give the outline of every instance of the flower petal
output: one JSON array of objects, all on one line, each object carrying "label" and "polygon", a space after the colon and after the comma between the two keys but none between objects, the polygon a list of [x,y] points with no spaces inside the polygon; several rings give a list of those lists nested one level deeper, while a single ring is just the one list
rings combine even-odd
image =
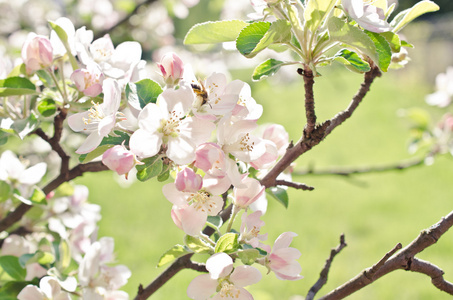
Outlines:
[{"label": "flower petal", "polygon": [[187,294],[189,298],[197,300],[205,300],[211,296],[216,290],[218,284],[216,280],[211,279],[210,274],[202,274],[191,281],[187,289]]},{"label": "flower petal", "polygon": [[257,269],[251,266],[243,265],[236,267],[233,272],[230,276],[230,280],[234,283],[235,286],[242,287],[257,283],[261,280],[262,276],[261,272]]}]

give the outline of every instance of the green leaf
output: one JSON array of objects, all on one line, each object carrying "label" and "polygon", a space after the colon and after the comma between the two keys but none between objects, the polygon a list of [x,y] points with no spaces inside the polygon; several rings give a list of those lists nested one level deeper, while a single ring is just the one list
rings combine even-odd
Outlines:
[{"label": "green leaf", "polygon": [[184,242],[187,247],[191,250],[196,253],[208,253],[212,251],[212,249],[198,238],[188,235],[187,234],[184,238]]},{"label": "green leaf", "polygon": [[35,253],[28,253],[21,255],[19,258],[19,263],[24,269],[30,259],[32,259],[35,255]]},{"label": "green leaf", "polygon": [[86,154],[84,154],[80,155],[79,160],[79,162],[83,163],[87,163],[102,155],[103,155],[103,153],[114,146],[115,145],[108,144],[106,145],[101,145],[99,146],[94,150]]},{"label": "green leaf", "polygon": [[55,191],[55,193],[54,197],[56,198],[61,197],[72,196],[74,193],[74,187],[71,183],[67,182],[63,182]]},{"label": "green leaf", "polygon": [[362,60],[359,55],[358,55],[354,52],[347,49],[342,49],[334,55],[334,61],[338,61],[342,63],[351,70],[354,71],[361,73],[367,72],[371,69],[368,63]]},{"label": "green leaf", "polygon": [[255,248],[252,246],[248,244],[243,244],[242,247],[244,250],[253,249],[254,249],[258,250],[260,255],[262,256],[266,256],[268,253],[268,252],[260,248]]},{"label": "green leaf", "polygon": [[170,176],[170,165],[168,165],[164,164],[161,173],[158,175],[157,179],[159,182],[163,182],[167,180]]},{"label": "green leaf", "polygon": [[19,65],[18,65],[15,67],[13,69],[8,75],[7,77],[16,77],[20,75],[27,75],[26,70],[25,64],[23,63]]},{"label": "green leaf", "polygon": [[52,99],[44,99],[38,103],[37,108],[40,114],[44,116],[44,117],[48,117],[53,115],[56,113],[57,109],[56,102]]},{"label": "green leaf", "polygon": [[[8,136],[9,136],[8,132],[5,131],[0,129],[0,146],[6,144],[8,140]],[[1,124],[2,120],[0,117],[0,122]]]},{"label": "green leaf", "polygon": [[123,143],[128,146],[130,137],[127,133],[120,131],[114,131],[114,135],[110,135],[106,137],[104,137],[100,144],[96,149],[91,152],[87,154],[84,154],[79,157],[79,161],[82,163],[86,163],[98,157],[104,153],[105,151],[114,146],[123,144]]},{"label": "green leaf", "polygon": [[43,205],[47,205],[46,196],[44,192],[39,188],[35,186],[32,194],[29,200],[33,203],[36,204]]},{"label": "green leaf", "polygon": [[141,181],[146,181],[154,177],[159,175],[162,171],[163,167],[163,162],[160,156],[156,154],[156,156],[145,159],[141,161],[145,164],[141,165],[136,165],[137,173],[137,179]]},{"label": "green leaf", "polygon": [[235,233],[227,233],[222,236],[219,239],[216,244],[215,249],[215,253],[223,252],[228,253],[230,253],[234,252],[239,249],[238,237],[239,235]]},{"label": "green leaf", "polygon": [[219,228],[223,225],[223,221],[221,217],[219,216],[208,216],[207,218],[207,222],[208,222],[214,226],[218,228]]},{"label": "green leaf", "polygon": [[11,126],[15,133],[22,139],[24,139],[26,135],[27,135],[36,129],[38,125],[38,120],[36,116],[32,111],[29,116],[26,119],[16,120]]},{"label": "green leaf", "polygon": [[383,32],[379,34],[386,39],[390,46],[392,50],[392,52],[397,53],[400,51],[401,45],[401,41],[398,35],[397,34],[390,31],[386,32]]},{"label": "green leaf", "polygon": [[10,197],[11,188],[9,184],[8,183],[4,181],[0,181],[0,202],[2,202],[8,200]]},{"label": "green leaf", "polygon": [[406,41],[402,40],[401,41],[401,46],[403,47],[414,48],[414,46]]},{"label": "green leaf", "polygon": [[38,250],[36,259],[38,264],[45,265],[52,264],[54,261],[55,263],[55,257],[52,253],[48,252],[39,251]]},{"label": "green leaf", "polygon": [[355,49],[368,56],[379,66],[379,58],[376,51],[376,46],[368,35],[360,29],[354,26],[347,23],[336,17],[331,17],[328,23],[328,27],[330,39],[347,45]]},{"label": "green leaf", "polygon": [[391,30],[396,33],[413,20],[423,14],[439,10],[439,6],[435,3],[431,1],[420,1],[412,7],[401,12],[397,15],[395,17],[389,25],[394,28]]},{"label": "green leaf", "polygon": [[51,84],[52,80],[51,75],[50,77],[49,73],[44,70],[39,70],[35,72],[37,73],[36,74],[43,83],[47,86]]},{"label": "green leaf", "polygon": [[4,283],[0,289],[0,300],[15,300],[17,299],[17,295],[21,292],[23,288],[24,288],[31,283],[28,281],[11,281]]},{"label": "green leaf", "polygon": [[289,43],[291,39],[291,27],[289,22],[285,20],[278,20],[274,22],[273,21],[268,31],[264,35],[263,37],[252,52],[253,56],[254,56],[261,51],[265,49],[269,46],[276,43]]},{"label": "green leaf", "polygon": [[55,23],[51,21],[48,21],[50,27],[54,30],[64,46],[69,59],[73,70],[77,70],[79,67],[77,62],[74,56],[72,55],[70,47],[68,42],[68,38],[67,34],[64,29]]},{"label": "green leaf", "polygon": [[273,59],[269,59],[267,60],[256,67],[252,75],[252,79],[255,81],[258,81],[264,78],[274,75],[284,64],[284,62],[277,60]]},{"label": "green leaf", "polygon": [[158,97],[163,91],[160,85],[154,81],[150,79],[144,79],[135,83],[128,83],[126,87],[126,96],[130,105],[139,110],[143,109],[148,103],[156,103]]},{"label": "green leaf", "polygon": [[[257,47],[261,40],[271,27],[271,22],[256,22],[250,24],[243,29],[242,30],[237,38],[236,42],[236,46],[240,53],[245,56],[250,58],[254,56],[259,52],[254,51]],[[261,43],[261,47],[263,46]]]},{"label": "green leaf", "polygon": [[244,265],[251,265],[256,262],[257,258],[260,257],[260,253],[259,250],[255,249],[247,249],[238,252],[238,255]]},{"label": "green leaf", "polygon": [[190,29],[186,35],[184,40],[184,44],[188,45],[193,44],[212,44],[231,41],[235,41],[241,31],[247,24],[246,22],[239,20],[229,20],[225,21],[209,22],[197,24]]},{"label": "green leaf", "polygon": [[0,81],[0,97],[14,96],[25,95],[29,95],[38,94],[35,86],[29,79],[21,77],[10,77]]},{"label": "green leaf", "polygon": [[306,0],[306,5],[304,13],[305,23],[305,27],[309,29],[310,31],[314,32],[316,31],[333,8],[337,0]]},{"label": "green leaf", "polygon": [[286,190],[282,188],[278,187],[274,187],[266,189],[267,194],[271,196],[284,206],[286,208],[288,208],[289,202],[289,198]]},{"label": "green leaf", "polygon": [[182,245],[175,245],[161,256],[157,265],[157,267],[160,267],[171,262],[184,255],[189,253],[191,252],[187,251],[186,247]]},{"label": "green leaf", "polygon": [[8,255],[6,256],[1,256],[0,259],[0,267],[10,276],[14,279],[20,281],[24,280],[26,275],[26,270],[21,266],[19,262],[19,258],[15,256]]},{"label": "green leaf", "polygon": [[375,45],[378,56],[378,65],[381,70],[385,72],[387,72],[389,66],[391,62],[391,58],[392,54],[391,48],[387,40],[378,33],[367,31],[365,29],[365,32],[371,39]]},{"label": "green leaf", "polygon": [[61,240],[61,241],[58,248],[59,249],[58,254],[59,252],[59,265],[60,269],[64,270],[70,266],[71,260],[71,250],[69,245],[67,241],[65,240]]}]

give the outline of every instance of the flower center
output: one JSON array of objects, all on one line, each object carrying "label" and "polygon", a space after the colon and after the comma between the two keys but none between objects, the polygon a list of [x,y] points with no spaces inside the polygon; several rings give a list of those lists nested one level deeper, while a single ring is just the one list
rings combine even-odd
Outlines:
[{"label": "flower center", "polygon": [[84,130],[88,130],[91,128],[89,127],[97,126],[100,120],[104,118],[106,116],[105,115],[99,103],[94,103],[94,101],[92,101],[93,106],[89,109],[89,111],[88,118],[83,118],[84,125],[88,125],[87,126]]},{"label": "flower center", "polygon": [[251,142],[250,144],[250,138],[249,133],[248,133],[243,136],[242,137],[239,142],[240,148],[240,150],[245,151],[251,151],[253,150],[254,142]]},{"label": "flower center", "polygon": [[200,210],[209,214],[213,212],[212,211],[216,206],[214,202],[211,198],[211,194],[205,191],[199,191],[196,193],[191,193],[190,197],[188,198],[189,206],[191,203],[196,210]]},{"label": "flower center", "polygon": [[239,298],[240,294],[240,290],[235,287],[234,284],[233,284],[227,280],[225,280],[221,282],[221,283],[219,295],[222,298]]},{"label": "flower center", "polygon": [[170,116],[167,120],[163,119],[161,122],[161,127],[160,131],[164,134],[164,137],[172,137],[174,138],[179,136],[180,129],[179,128],[180,123],[183,118],[180,118],[178,114],[174,111],[170,112]]}]

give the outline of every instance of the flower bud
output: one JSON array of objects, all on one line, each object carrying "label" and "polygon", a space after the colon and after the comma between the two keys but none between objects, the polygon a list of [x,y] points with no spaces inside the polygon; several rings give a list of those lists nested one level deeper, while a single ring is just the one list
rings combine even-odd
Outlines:
[{"label": "flower bud", "polygon": [[51,66],[53,61],[53,49],[50,41],[46,36],[37,35],[34,33],[29,33],[25,42],[22,48],[21,54],[28,73],[42,69]]},{"label": "flower bud", "polygon": [[77,89],[82,92],[86,95],[91,97],[95,97],[99,95],[102,91],[102,83],[104,79],[104,75],[96,64],[91,64],[87,66],[87,69],[81,69],[75,70],[72,74],[70,78],[75,84]]},{"label": "flower bud", "polygon": [[102,160],[103,164],[107,166],[111,170],[116,172],[120,175],[126,174],[126,178],[128,172],[133,168],[136,162],[134,154],[126,149],[122,145],[117,145],[107,150],[103,155]]},{"label": "flower bud", "polygon": [[162,58],[160,63],[157,64],[167,85],[172,86],[177,84],[182,77],[184,71],[184,67],[183,62],[178,55],[172,52],[164,55]]},{"label": "flower bud", "polygon": [[202,177],[198,174],[196,174],[193,170],[189,168],[186,168],[180,172],[176,175],[175,185],[177,189],[177,190],[185,192],[195,192],[199,191],[202,187],[203,182]]}]

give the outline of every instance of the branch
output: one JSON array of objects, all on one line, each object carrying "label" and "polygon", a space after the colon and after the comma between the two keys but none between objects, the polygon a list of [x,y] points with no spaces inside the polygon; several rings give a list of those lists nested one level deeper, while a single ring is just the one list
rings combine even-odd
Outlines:
[{"label": "branch", "polygon": [[[193,253],[185,255],[179,258],[168,268],[156,278],[144,289],[142,285],[139,286],[137,295],[134,300],[142,300],[147,299],[155,292],[167,282],[180,271],[186,268],[193,269],[202,272],[207,272],[204,266],[196,265],[190,260],[193,254]],[[231,214],[233,204],[229,206],[219,214],[224,222],[228,220]],[[210,236],[214,233],[214,229],[210,227],[206,227],[203,231],[203,234]]]},{"label": "branch", "polygon": [[98,39],[111,32],[121,25],[127,22],[131,17],[135,15],[142,6],[145,6],[152,3],[158,1],[156,0],[146,0],[136,6],[133,11],[132,11],[116,23],[110,27],[99,32],[95,34],[94,40]]},{"label": "branch", "polygon": [[389,259],[397,249],[398,245],[376,264],[374,266],[363,271],[355,277],[319,299],[323,300],[342,299],[370,284],[381,277],[395,270],[400,269],[423,273],[430,276],[434,285],[441,290],[453,295],[453,285],[442,278],[443,271],[431,264],[415,258],[415,255],[421,252],[428,247],[434,244],[447,230],[453,226],[453,211],[428,229],[422,231],[417,238],[412,241],[409,245],[404,248],[393,258]]},{"label": "branch", "polygon": [[304,65],[304,69],[300,71],[298,69],[299,75],[301,72],[304,79],[305,99],[305,109],[307,124],[304,130],[304,135],[309,137],[315,128],[316,124],[316,119],[314,97],[313,89],[314,83],[314,77],[313,72],[308,65]]},{"label": "branch", "polygon": [[[370,89],[370,87],[376,77],[379,77],[381,74],[377,66],[372,65],[371,70],[364,75],[364,81],[361,85],[359,90],[346,110],[337,114],[337,115],[330,120],[328,120],[319,125],[315,125],[314,129],[309,135],[304,132],[303,137],[294,145],[288,148],[285,154],[263,179],[259,182],[267,188],[275,185],[275,181],[278,175],[284,171],[293,162],[304,153],[308,151],[318,144],[338,126],[351,116]],[[306,95],[310,95],[310,83],[305,85],[306,91]],[[314,122],[312,117],[310,122]]]},{"label": "branch", "polygon": [[329,271],[333,260],[336,255],[340,253],[343,248],[347,246],[344,235],[343,233],[340,237],[340,243],[335,249],[331,249],[330,257],[327,259],[325,265],[320,274],[320,278],[318,280],[310,289],[305,300],[313,300],[316,294],[325,284],[327,282],[328,276]]},{"label": "branch", "polygon": [[[86,164],[80,164],[75,167],[67,172],[61,174],[43,188],[43,192],[47,195],[52,191],[57,188],[63,183],[71,180],[77,177],[81,176],[86,172],[98,172],[108,170],[108,168],[100,162],[91,162]],[[0,232],[7,230],[11,226],[20,220],[24,215],[32,206],[24,203],[21,203],[15,210],[7,215],[4,219],[0,220]]]},{"label": "branch", "polygon": [[358,167],[354,168],[352,167],[340,168],[336,168],[321,170],[315,170],[312,168],[305,170],[301,170],[293,172],[293,175],[333,175],[348,176],[356,174],[373,173],[385,172],[390,171],[399,170],[403,170],[422,165],[424,164],[426,157],[424,157],[419,159],[400,163],[381,166],[367,167]]},{"label": "branch", "polygon": [[325,132],[325,137],[329,134],[337,127],[342,124],[345,120],[349,118],[356,109],[370,89],[372,83],[376,77],[380,77],[381,75],[379,68],[372,63],[370,63],[371,69],[369,72],[365,73],[364,80],[359,90],[350,103],[346,110],[343,111],[334,116],[330,121],[331,121],[330,125]]},{"label": "branch", "polygon": [[297,189],[306,190],[310,190],[308,191],[314,190],[314,187],[306,185],[307,184],[292,182],[284,180],[276,180],[275,183],[277,185],[281,185],[291,187]]}]

